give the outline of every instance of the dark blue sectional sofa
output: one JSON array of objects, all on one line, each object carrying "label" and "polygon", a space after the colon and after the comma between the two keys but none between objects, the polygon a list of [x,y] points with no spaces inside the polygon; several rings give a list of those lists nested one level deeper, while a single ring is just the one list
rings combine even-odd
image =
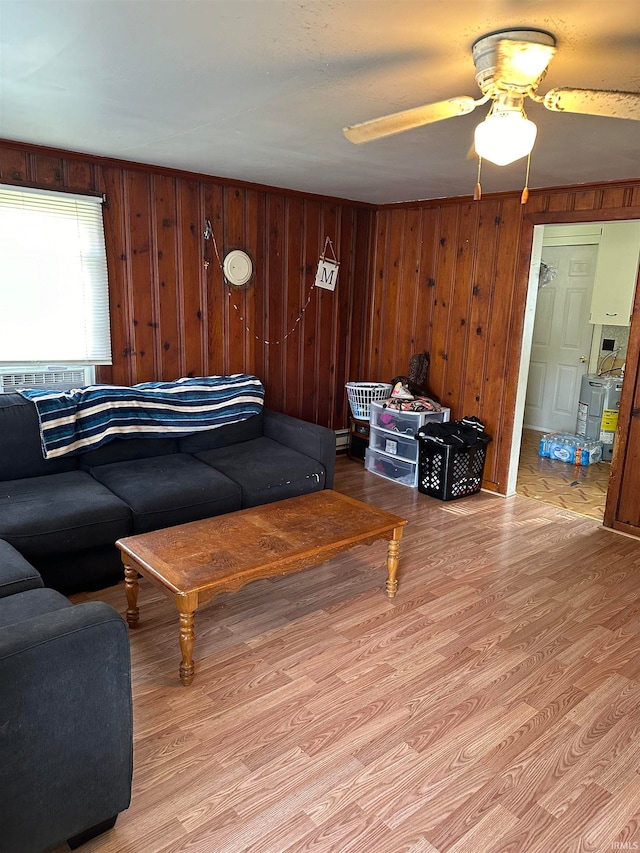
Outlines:
[{"label": "dark blue sectional sofa", "polygon": [[36,567],[47,585],[62,592],[99,588],[121,577],[120,558],[114,542],[122,537],[216,515],[332,487],[335,462],[335,435],[332,430],[266,409],[246,420],[180,438],[116,439],[95,450],[50,460],[43,459],[36,407],[18,393],[0,394],[0,535]]},{"label": "dark blue sectional sofa", "polygon": [[39,574],[11,545],[0,542],[0,853],[40,853],[68,840],[73,848],[111,827],[130,801],[132,772],[132,708],[128,630],[121,616],[105,602],[87,602],[74,605],[56,590],[45,588]]}]

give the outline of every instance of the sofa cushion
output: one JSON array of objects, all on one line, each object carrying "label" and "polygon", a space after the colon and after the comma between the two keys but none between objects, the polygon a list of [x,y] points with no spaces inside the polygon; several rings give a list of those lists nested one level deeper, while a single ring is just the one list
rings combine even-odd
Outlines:
[{"label": "sofa cushion", "polygon": [[195,454],[199,452],[225,447],[257,438],[263,435],[263,411],[242,421],[218,427],[213,429],[197,432],[179,439],[179,452]]},{"label": "sofa cushion", "polygon": [[222,474],[201,463],[188,454],[179,454],[112,464],[91,468],[92,475],[126,503],[130,507],[133,517],[133,533],[140,533],[237,510],[241,507],[241,488]]},{"label": "sofa cushion", "polygon": [[81,469],[86,470],[103,465],[171,454],[178,452],[178,440],[174,438],[115,438],[101,447],[79,455],[79,464]]},{"label": "sofa cushion", "polygon": [[2,452],[0,456],[0,480],[12,480],[18,478],[31,477],[75,470],[79,467],[77,457],[65,457],[49,460],[44,459],[41,443],[39,421],[35,405],[16,393],[0,394],[0,436],[2,436]]},{"label": "sofa cushion", "polygon": [[241,486],[242,490],[242,508],[250,507],[324,489],[325,471],[320,462],[264,436],[239,445],[196,453],[196,457],[216,469]]},{"label": "sofa cushion", "polygon": [[0,482],[0,537],[6,540],[27,557],[70,551],[111,543],[128,534],[131,528],[131,515],[127,505],[87,473],[80,471],[71,472]]},{"label": "sofa cushion", "polygon": [[40,588],[26,591],[0,599],[0,628],[16,624],[35,617],[72,606],[71,602],[60,593],[48,588]]},{"label": "sofa cushion", "polygon": [[0,598],[22,592],[26,590],[40,587],[44,585],[39,573],[14,547],[4,540],[0,540]]}]

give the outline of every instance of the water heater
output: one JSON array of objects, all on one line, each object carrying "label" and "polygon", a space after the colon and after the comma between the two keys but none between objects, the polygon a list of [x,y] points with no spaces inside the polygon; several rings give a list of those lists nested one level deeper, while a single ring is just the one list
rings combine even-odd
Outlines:
[{"label": "water heater", "polygon": [[603,459],[608,461],[612,458],[615,434],[617,426],[619,405],[622,387],[622,379],[618,377],[609,377],[587,374],[582,379],[576,429],[576,434],[603,442]]}]

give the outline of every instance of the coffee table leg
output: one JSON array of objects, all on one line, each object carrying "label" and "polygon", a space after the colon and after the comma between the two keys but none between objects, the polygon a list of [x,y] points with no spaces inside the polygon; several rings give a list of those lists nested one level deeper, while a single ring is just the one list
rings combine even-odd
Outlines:
[{"label": "coffee table leg", "polygon": [[180,634],[180,645],[182,656],[182,660],[180,666],[180,678],[181,682],[184,686],[188,686],[192,683],[194,675],[194,664],[192,656],[195,638],[194,627],[194,612],[189,612],[185,613],[179,612]]},{"label": "coffee table leg", "polygon": [[126,613],[126,619],[130,628],[137,627],[139,619],[139,609],[137,605],[138,592],[139,588],[138,579],[138,573],[136,569],[127,564],[124,564],[125,586],[125,590],[128,606]]},{"label": "coffee table leg", "polygon": [[386,583],[386,590],[389,598],[393,598],[397,592],[398,582],[396,577],[398,568],[398,563],[399,541],[402,535],[402,528],[396,528],[393,532],[393,538],[389,540],[388,545],[387,565],[388,573],[388,577]]}]

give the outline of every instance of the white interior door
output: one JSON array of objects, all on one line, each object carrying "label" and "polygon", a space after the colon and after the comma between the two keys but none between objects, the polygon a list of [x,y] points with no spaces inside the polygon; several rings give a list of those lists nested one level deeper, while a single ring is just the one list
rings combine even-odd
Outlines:
[{"label": "white interior door", "polygon": [[538,293],[524,415],[524,426],[537,430],[575,433],[581,378],[587,371],[594,327],[588,323],[598,246],[594,245],[542,247],[542,261],[557,270],[557,275],[551,282],[540,288]]}]

